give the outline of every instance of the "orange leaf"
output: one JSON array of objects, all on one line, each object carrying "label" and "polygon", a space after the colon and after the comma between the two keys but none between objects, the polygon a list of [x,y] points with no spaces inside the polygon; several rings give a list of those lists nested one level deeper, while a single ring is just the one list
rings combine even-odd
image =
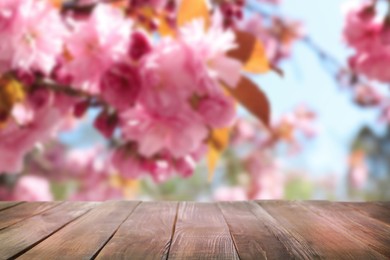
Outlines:
[{"label": "orange leaf", "polygon": [[201,18],[203,18],[205,23],[206,28],[209,26],[210,22],[209,9],[208,5],[205,0],[182,0],[179,6],[177,16],[177,25],[180,27],[194,19]]},{"label": "orange leaf", "polygon": [[208,152],[207,157],[208,173],[209,173],[208,177],[209,181],[212,179],[218,162],[224,150],[228,147],[230,132],[231,128],[222,128],[220,129],[214,129],[211,133],[210,137],[208,141]]},{"label": "orange leaf", "polygon": [[262,73],[267,72],[270,68],[269,62],[266,56],[264,45],[253,35],[250,33],[242,31],[235,31],[236,41],[238,45],[238,48],[232,50],[227,54],[231,57],[236,59],[240,61],[244,64],[244,70],[248,72],[255,73]]},{"label": "orange leaf", "polygon": [[268,99],[263,91],[256,86],[252,81],[245,77],[242,77],[238,85],[234,88],[225,87],[232,96],[242,105],[249,111],[259,119],[265,126],[269,126],[270,118],[270,105]]},{"label": "orange leaf", "polygon": [[238,60],[245,64],[247,63],[247,62],[250,58],[253,52],[254,46],[255,48],[256,38],[251,34],[246,32],[240,31],[235,31],[236,41],[238,45],[238,47],[228,52],[228,56],[229,56]]},{"label": "orange leaf", "polygon": [[166,16],[165,18],[162,14],[159,19],[159,24],[158,29],[161,36],[174,36],[175,34],[175,32],[170,26],[166,20]]},{"label": "orange leaf", "polygon": [[256,40],[252,53],[249,59],[244,66],[244,70],[251,73],[264,73],[269,71],[270,69],[270,65],[265,52],[265,49],[262,43],[258,40]]},{"label": "orange leaf", "polygon": [[59,8],[58,9],[62,7],[63,1],[64,0],[51,0],[49,1],[55,8]]}]

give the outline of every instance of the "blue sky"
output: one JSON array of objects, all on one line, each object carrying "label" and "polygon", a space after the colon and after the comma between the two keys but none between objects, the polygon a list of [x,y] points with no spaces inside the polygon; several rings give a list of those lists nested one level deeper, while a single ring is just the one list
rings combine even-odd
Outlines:
[{"label": "blue sky", "polygon": [[[273,116],[276,117],[301,102],[307,104],[318,113],[320,132],[315,141],[307,147],[307,151],[304,156],[305,159],[303,163],[315,172],[325,172],[345,173],[349,146],[360,127],[366,124],[377,127],[377,112],[361,109],[352,103],[349,93],[340,89],[331,76],[322,66],[316,54],[303,43],[299,43],[294,46],[292,58],[281,65],[285,73],[284,79],[272,74],[258,77],[258,82],[270,97],[273,110]],[[314,1],[294,0],[284,0],[281,9],[282,13],[300,20],[304,23],[306,34],[325,50],[344,64],[350,52],[342,40],[343,15],[341,11],[341,6],[346,1],[336,0],[318,0]]]}]

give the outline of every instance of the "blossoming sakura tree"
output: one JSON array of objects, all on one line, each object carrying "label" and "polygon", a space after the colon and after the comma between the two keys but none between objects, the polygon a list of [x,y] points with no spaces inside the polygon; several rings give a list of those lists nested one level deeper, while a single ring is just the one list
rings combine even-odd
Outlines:
[{"label": "blossoming sakura tree", "polygon": [[[81,117],[91,106],[101,110],[93,125],[107,138],[118,141],[111,149],[110,164],[125,176],[136,177],[147,171],[158,179],[165,173],[175,171],[184,176],[191,174],[195,164],[207,151],[219,153],[224,145],[217,138],[229,130],[236,116],[235,101],[242,104],[267,124],[269,119],[269,104],[261,90],[242,73],[243,71],[266,72],[269,68],[262,43],[254,35],[235,25],[232,18],[241,15],[242,0],[228,5],[220,3],[210,6],[204,1],[94,1],[72,1],[66,2],[35,0],[0,0],[0,72],[1,76],[0,107],[1,128],[0,133],[0,172],[11,173],[22,171],[24,158],[37,142],[43,142],[57,133],[70,117]],[[237,13],[231,14],[226,9],[237,8]]]},{"label": "blossoming sakura tree", "polygon": [[[325,59],[333,60],[302,33],[301,24],[280,15],[267,13],[260,7],[280,4],[278,0],[38,0],[0,0],[0,179],[15,180],[7,189],[0,188],[0,198],[31,200],[51,197],[49,193],[30,193],[36,186],[48,191],[46,179],[76,178],[82,183],[81,191],[74,195],[73,199],[101,199],[121,197],[121,193],[106,181],[114,175],[116,182],[132,185],[131,180],[148,174],[156,181],[164,181],[175,173],[183,177],[192,175],[196,165],[202,158],[206,158],[210,176],[214,171],[221,154],[228,146],[237,121],[237,105],[244,107],[258,119],[261,131],[268,137],[256,144],[254,155],[261,149],[268,149],[281,140],[289,141],[295,147],[292,141],[294,130],[308,132],[311,112],[298,112],[271,124],[270,103],[261,89],[250,78],[250,74],[275,73],[283,75],[278,63],[289,56],[292,43],[300,39]],[[382,88],[390,79],[387,67],[390,55],[388,44],[390,20],[388,16],[380,17],[376,11],[378,1],[360,1],[347,9],[344,39],[355,51],[349,62],[349,68],[337,67],[337,80],[350,86],[359,105],[379,108],[383,119],[390,120],[390,102]],[[93,125],[107,141],[108,146],[94,148],[87,152],[69,151],[57,141],[59,133],[78,124],[90,110],[99,111]],[[44,149],[37,156],[34,150],[43,145]],[[253,189],[244,198],[255,198]],[[265,186],[254,181],[254,186]],[[252,173],[253,180],[258,174]],[[255,161],[253,156],[247,160]]]}]

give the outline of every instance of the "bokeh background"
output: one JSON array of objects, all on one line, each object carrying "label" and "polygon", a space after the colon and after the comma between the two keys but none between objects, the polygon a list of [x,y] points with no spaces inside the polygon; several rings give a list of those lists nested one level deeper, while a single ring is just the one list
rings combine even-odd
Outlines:
[{"label": "bokeh background", "polygon": [[[360,200],[390,200],[390,129],[378,120],[378,112],[370,109],[364,109],[356,105],[350,92],[341,87],[335,79],[334,63],[345,64],[350,51],[342,39],[343,24],[345,19],[342,9],[344,1],[336,0],[305,1],[301,0],[284,0],[283,3],[265,12],[276,12],[301,22],[303,31],[307,38],[296,41],[292,47],[290,56],[279,64],[285,76],[274,73],[252,77],[267,94],[272,104],[272,118],[275,123],[286,136],[285,140],[263,149],[262,142],[266,138],[266,134],[257,121],[244,111],[239,111],[241,116],[233,132],[232,144],[219,162],[214,177],[209,179],[205,160],[198,166],[195,173],[189,178],[175,177],[158,183],[149,176],[136,180],[121,180],[114,177],[109,179],[103,188],[93,183],[91,172],[100,167],[95,165],[86,174],[91,185],[96,185],[88,193],[78,197],[72,195],[80,185],[79,180],[70,178],[51,178],[49,188],[53,199],[105,200],[115,197],[107,187],[120,188],[126,199],[159,200],[194,200],[198,201],[264,199],[293,199]],[[91,110],[78,128],[63,132],[60,137],[62,145],[53,147],[48,158],[41,158],[40,165],[45,165],[47,159],[60,160],[62,148],[70,147],[78,150],[73,156],[72,167],[76,167],[89,157],[98,158],[98,145],[105,146],[105,141],[92,125],[97,113]],[[21,187],[21,192],[29,186],[41,187],[40,179],[26,181],[25,188]],[[319,49],[324,50],[335,61],[329,62],[320,55]],[[46,167],[53,174],[57,174],[50,165]]]},{"label": "bokeh background", "polygon": [[[378,112],[360,108],[354,103],[350,94],[339,86],[318,53],[304,42],[298,41],[293,45],[290,58],[282,62],[281,67],[285,73],[283,78],[273,73],[254,77],[270,98],[272,106],[272,117],[276,120],[302,104],[317,114],[312,126],[317,129],[314,138],[299,140],[301,146],[300,151],[292,154],[287,152],[281,146],[274,150],[275,162],[280,163],[269,173],[269,180],[264,180],[261,193],[258,198],[269,199],[320,199],[343,200],[390,200],[390,133],[385,125],[378,122]],[[243,160],[250,152],[245,153],[243,146],[233,145],[226,153],[212,181],[208,180],[205,162],[199,166],[195,174],[188,179],[176,178],[157,184],[152,180],[147,178],[135,186],[137,195],[144,199],[161,199],[196,200],[207,201],[217,199],[245,199],[242,193],[248,183],[265,177],[258,176],[250,180],[248,169],[243,169]],[[304,33],[341,63],[347,59],[349,51],[342,38],[342,31],[345,18],[342,9],[346,1],[334,0],[306,1],[285,0],[275,11],[302,22]],[[98,133],[87,122],[85,126],[75,132],[63,134],[61,139],[68,145],[87,148],[99,141],[103,142]],[[356,150],[363,151],[370,156],[360,156]],[[254,121],[243,111],[242,116]],[[252,131],[260,131],[258,127]]]}]

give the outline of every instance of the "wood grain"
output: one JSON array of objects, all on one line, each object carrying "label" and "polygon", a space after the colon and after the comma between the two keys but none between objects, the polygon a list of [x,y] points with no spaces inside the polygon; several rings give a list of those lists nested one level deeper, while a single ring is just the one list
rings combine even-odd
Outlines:
[{"label": "wood grain", "polygon": [[94,257],[99,251],[109,240],[121,224],[132,212],[139,202],[111,201],[102,204],[93,209],[81,217],[57,232],[21,256],[20,259],[89,259]]},{"label": "wood grain", "polygon": [[99,254],[96,259],[128,259],[130,255],[132,259],[162,259],[166,257],[171,241],[178,204],[177,202],[142,202],[135,210],[127,220],[123,223],[114,236]]},{"label": "wood grain", "polygon": [[21,222],[19,222],[0,231],[0,239],[1,243],[0,250],[0,256],[4,259],[14,257],[27,250],[46,238],[56,231],[60,229],[65,225],[90,210],[95,204],[91,203],[77,202],[66,202],[59,206],[48,210],[40,214],[27,219]]},{"label": "wood grain", "polygon": [[274,234],[292,256],[293,259],[318,259],[322,257],[321,252],[311,247],[311,244],[301,235],[296,232],[290,228],[283,225],[275,218],[268,212],[254,202],[251,202],[252,205],[250,209],[256,216],[259,221],[264,224],[269,231]]},{"label": "wood grain", "polygon": [[30,203],[23,203],[10,208],[6,210],[0,214],[0,230],[5,228],[11,225],[23,220],[27,218],[38,214],[61,204],[61,202],[32,202]]},{"label": "wood grain", "polygon": [[216,204],[208,203],[202,203],[184,202],[179,204],[179,209],[172,244],[168,254],[169,259],[239,259],[229,232],[228,227],[219,209]]},{"label": "wood grain", "polygon": [[354,209],[370,217],[383,222],[390,226],[390,203],[382,202],[343,202],[339,204],[341,204]]},{"label": "wood grain", "polygon": [[21,203],[15,202],[0,203],[0,259],[20,258],[27,259],[210,259],[390,259],[390,226],[388,222],[390,214],[390,202],[348,203],[317,201],[299,202],[281,201],[201,203],[187,202],[138,202],[112,201],[102,203],[68,202]]},{"label": "wood grain", "polygon": [[309,210],[299,203],[293,202],[274,201],[276,202],[258,202],[261,206],[281,224],[285,228],[289,230],[294,237],[301,239],[303,239],[310,250],[315,250],[319,257],[329,259],[388,259],[379,253],[373,250],[367,245],[363,243],[352,235],[347,233],[342,230],[338,229],[339,224],[335,224],[340,220],[334,219],[331,221]]},{"label": "wood grain", "polygon": [[11,201],[3,202],[4,201],[0,202],[0,211],[7,209],[12,207],[23,203],[24,202],[15,202]]},{"label": "wood grain", "polygon": [[[300,204],[311,210],[320,216],[326,219],[334,224],[338,231],[348,234],[354,238],[359,239],[362,243],[366,245],[390,259],[390,227],[382,222],[375,219],[371,219],[365,215],[342,204],[331,202],[318,203],[308,202],[301,202]],[[353,234],[351,234],[351,230],[353,230]]]},{"label": "wood grain", "polygon": [[232,236],[238,252],[240,260],[251,259],[289,259],[293,257],[277,236],[269,230],[269,226],[273,223],[267,223],[267,217],[261,216],[261,220],[258,219],[251,210],[255,207],[259,207],[256,204],[248,202],[220,202],[219,206],[229,227]]}]

